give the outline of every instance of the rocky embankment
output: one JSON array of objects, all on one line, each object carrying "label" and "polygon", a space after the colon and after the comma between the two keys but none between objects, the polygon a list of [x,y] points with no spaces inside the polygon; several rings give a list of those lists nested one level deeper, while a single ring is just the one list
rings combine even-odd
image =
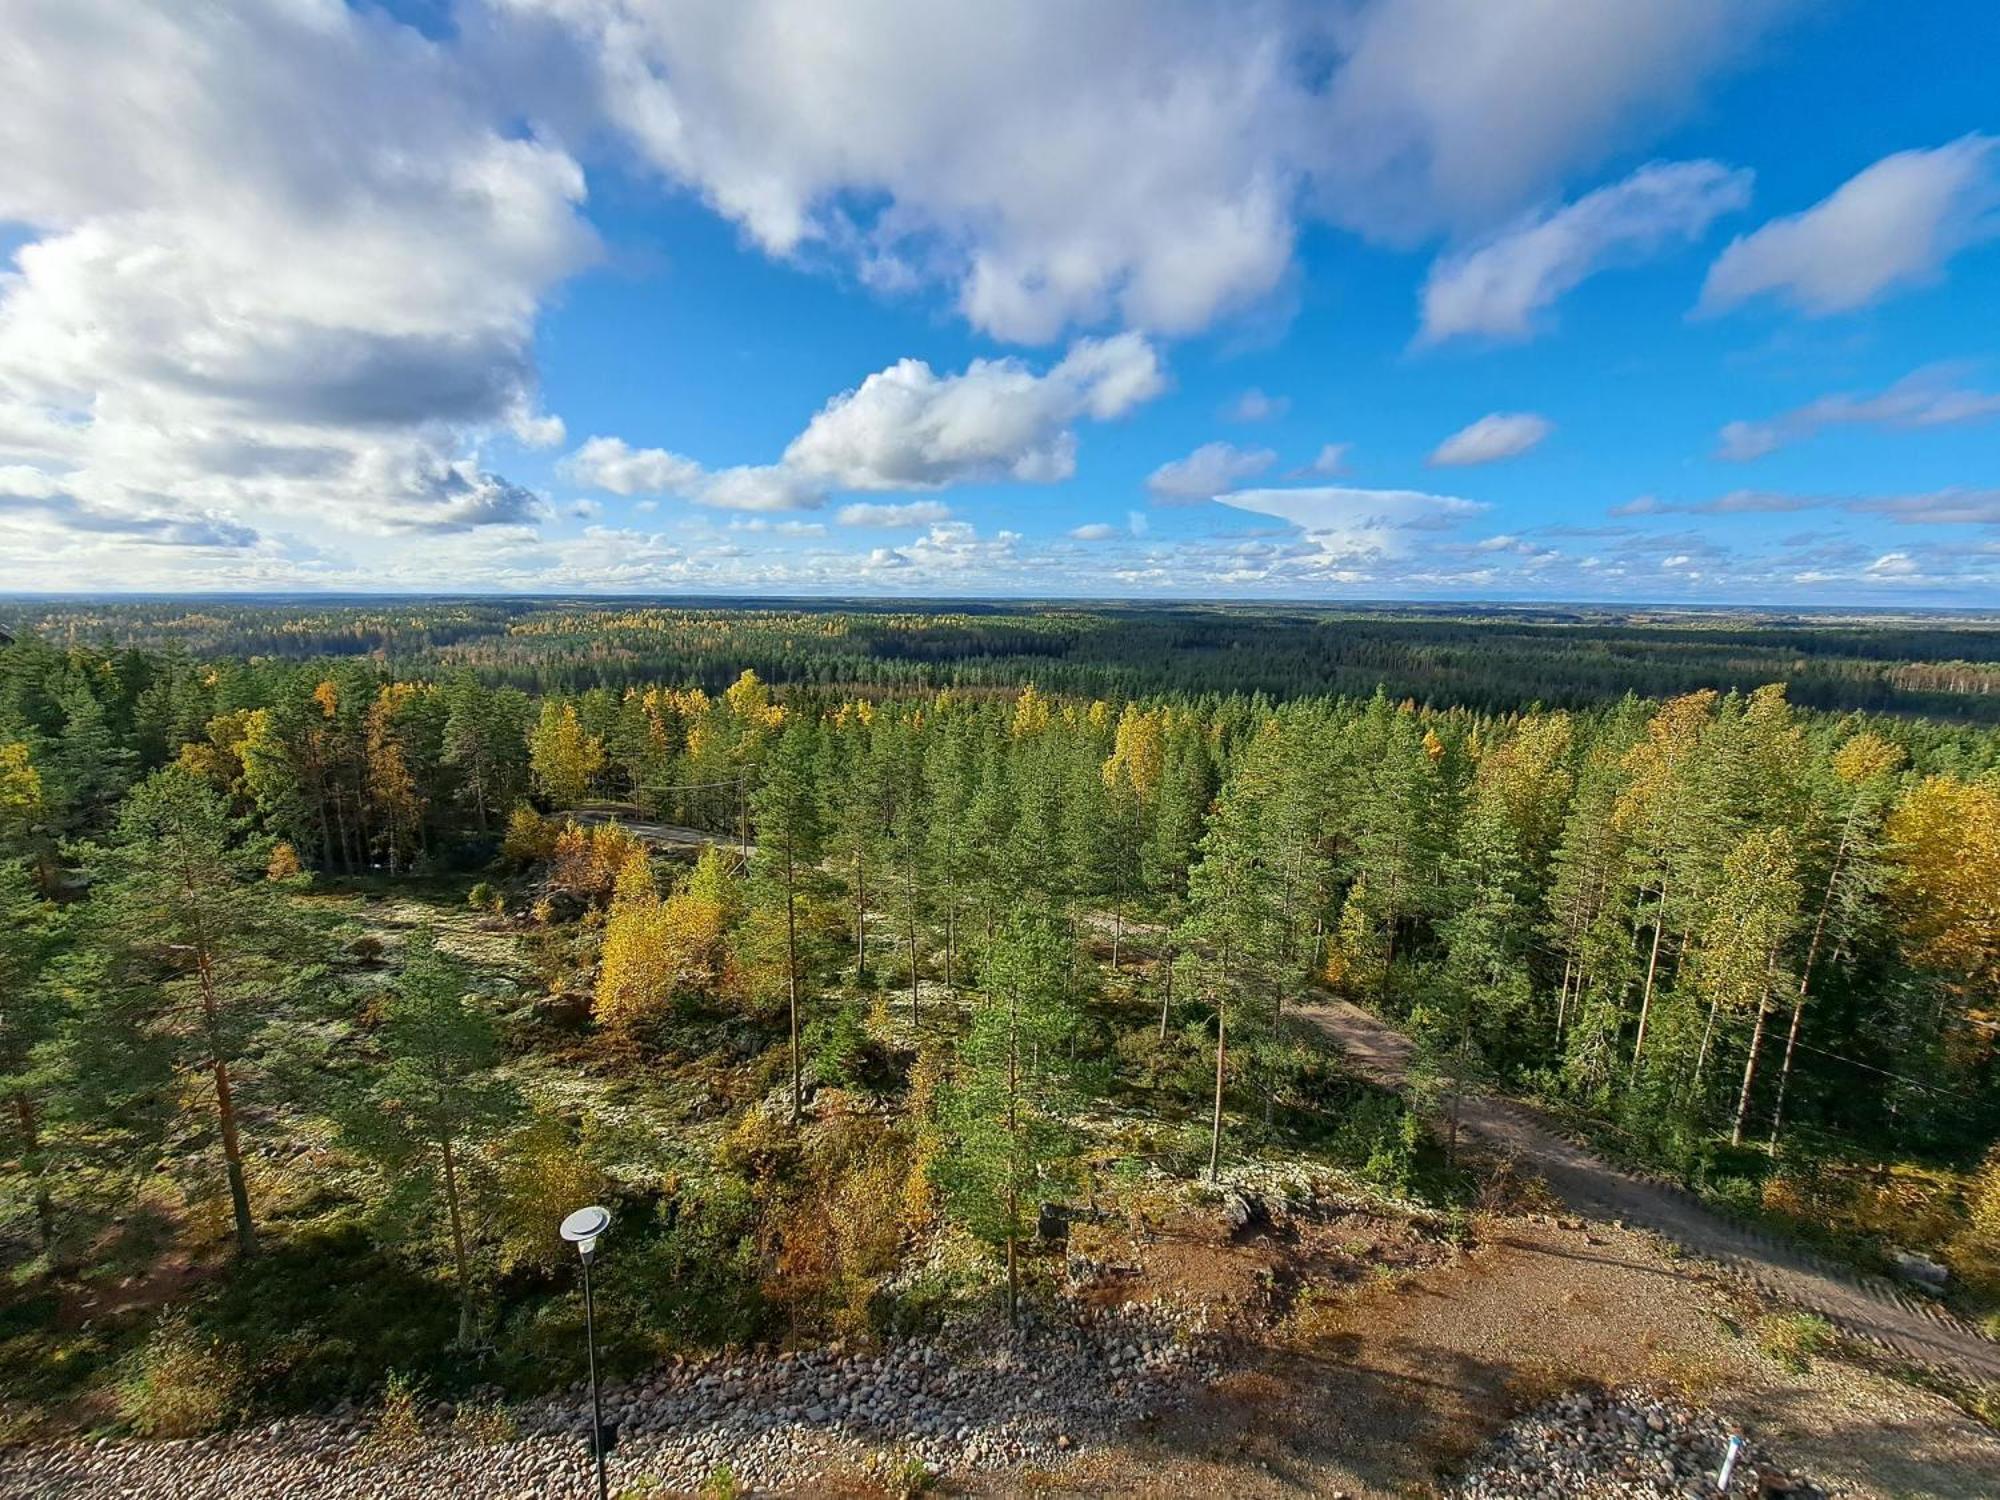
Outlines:
[{"label": "rocky embankment", "polygon": [[[1715,1413],[1640,1392],[1578,1393],[1558,1398],[1515,1421],[1489,1444],[1451,1493],[1463,1500],[1620,1500],[1624,1497],[1661,1497],[1665,1500],[1714,1500],[1720,1493],[1715,1484],[1733,1428]],[[1821,1500],[1827,1493],[1780,1464],[1753,1441],[1748,1441],[1736,1465],[1728,1495],[1738,1500],[1783,1496],[1788,1500]]]},{"label": "rocky embankment", "polygon": [[[866,1351],[825,1350],[678,1363],[606,1389],[604,1416],[621,1430],[611,1465],[612,1486],[694,1491],[724,1467],[744,1489],[810,1492],[819,1476],[968,1473],[1054,1465],[1129,1421],[1170,1405],[1192,1382],[1218,1374],[1217,1354],[1146,1309],[1128,1306],[1088,1327],[997,1336],[978,1349],[913,1339]],[[239,1500],[245,1496],[380,1500],[417,1494],[451,1495],[454,1500],[548,1500],[591,1493],[585,1434],[591,1413],[587,1388],[517,1409],[518,1439],[476,1444],[453,1439],[450,1409],[432,1410],[433,1440],[386,1443],[364,1412],[291,1419],[183,1442],[107,1442],[22,1448],[0,1453],[0,1494],[27,1497],[131,1496],[133,1500]]]}]

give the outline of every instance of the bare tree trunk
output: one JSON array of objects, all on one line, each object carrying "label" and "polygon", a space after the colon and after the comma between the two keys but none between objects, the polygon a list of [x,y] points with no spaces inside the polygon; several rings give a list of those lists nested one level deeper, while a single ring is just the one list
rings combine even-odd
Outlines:
[{"label": "bare tree trunk", "polygon": [[863,858],[858,848],[854,857],[855,945],[857,969],[857,983],[865,982],[866,976],[865,943],[865,875]]},{"label": "bare tree trunk", "polygon": [[1731,1139],[1732,1146],[1740,1146],[1751,1097],[1769,1012],[1768,995],[1760,997],[1757,1015],[1734,1120]]},{"label": "bare tree trunk", "polygon": [[1207,1175],[1210,1182],[1217,1180],[1219,1165],[1219,1149],[1225,1075],[1227,1004],[1226,1000],[1218,1000],[1218,1029],[1216,1047],[1216,1063],[1211,1130],[1211,1148]]},{"label": "bare tree trunk", "polygon": [[789,1032],[792,1096],[792,1118],[795,1125],[802,1117],[802,1076],[800,1030],[800,992],[796,929],[795,880],[791,852],[788,847],[786,862],[786,896]]},{"label": "bare tree trunk", "polygon": [[1165,960],[1162,1006],[1160,1015],[1159,1038],[1164,1043],[1168,1032],[1169,1014],[1171,1004],[1174,967],[1174,956],[1170,947]]},{"label": "bare tree trunk", "polygon": [[470,1344],[472,1335],[472,1292],[469,1262],[464,1235],[460,1197],[456,1176],[454,1142],[447,1136],[443,1143],[443,1158],[446,1193],[453,1244],[455,1268],[458,1284],[460,1310],[457,1343],[462,1348]]},{"label": "bare tree trunk", "polygon": [[1652,942],[1630,1070],[1636,1075],[1648,1026],[1663,932],[1668,885],[1664,876],[1661,881],[1657,903]]},{"label": "bare tree trunk", "polygon": [[231,1197],[235,1231],[240,1253],[247,1255],[255,1253],[256,1243],[229,1071],[220,1043],[220,1003],[216,988],[212,954],[197,922],[197,973],[228,1184]]},{"label": "bare tree trunk", "polygon": [[1771,1150],[1776,1152],[1782,1126],[1785,1102],[1811,979],[1823,939],[1831,904],[1850,844],[1861,800],[1858,794],[1850,809],[1829,875],[1801,972],[1799,986],[1794,998],[1778,1084],[1770,1137]]}]

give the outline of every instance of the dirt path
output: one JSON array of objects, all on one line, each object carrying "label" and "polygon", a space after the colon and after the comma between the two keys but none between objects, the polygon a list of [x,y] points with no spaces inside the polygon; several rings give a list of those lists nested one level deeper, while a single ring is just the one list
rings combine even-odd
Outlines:
[{"label": "dirt path", "polygon": [[[1838,1269],[1798,1247],[1723,1218],[1680,1189],[1625,1173],[1565,1138],[1536,1110],[1487,1094],[1464,1099],[1461,1127],[1487,1144],[1532,1166],[1573,1210],[1594,1218],[1620,1221],[1656,1232],[1690,1252],[1714,1261],[1773,1296],[1823,1315],[1847,1331],[1910,1359],[1984,1381],[2000,1382],[2000,1344],[1885,1282]],[[1295,1012],[1334,1039],[1356,1065],[1394,1085],[1405,1081],[1412,1043],[1390,1025],[1346,1002],[1333,1000]]]},{"label": "dirt path", "polygon": [[1468,1458],[1505,1423],[1556,1393],[1602,1386],[1675,1392],[1744,1424],[1759,1445],[1849,1500],[1989,1500],[2000,1493],[2000,1439],[1939,1397],[1830,1357],[1793,1371],[1764,1357],[1740,1314],[1741,1297],[1727,1276],[1701,1260],[1664,1258],[1652,1236],[1600,1226],[1568,1229],[1546,1215],[1480,1216],[1474,1250],[1461,1259],[1322,1303],[1188,1406],[1132,1428],[1123,1440],[1032,1486],[1013,1480],[971,1484],[974,1494],[1090,1496],[1095,1500],[1295,1500],[1302,1495],[1388,1500],[1437,1495]]}]

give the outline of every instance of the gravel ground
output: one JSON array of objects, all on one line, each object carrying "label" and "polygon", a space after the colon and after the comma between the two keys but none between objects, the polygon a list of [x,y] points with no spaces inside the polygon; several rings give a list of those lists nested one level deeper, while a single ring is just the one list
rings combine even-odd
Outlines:
[{"label": "gravel ground", "polygon": [[[1659,1497],[1663,1500],[1718,1496],[1715,1480],[1724,1460],[1733,1425],[1711,1411],[1636,1391],[1608,1393],[1578,1392],[1554,1400],[1518,1419],[1496,1436],[1449,1493],[1464,1500],[1614,1500],[1618,1497]],[[1795,1500],[1822,1500],[1828,1493],[1776,1461],[1756,1443],[1747,1441],[1732,1476],[1729,1496],[1783,1496]]]},{"label": "gravel ground", "polygon": [[[912,1340],[867,1353],[825,1350],[755,1359],[740,1356],[665,1366],[642,1380],[606,1389],[605,1415],[622,1433],[610,1465],[612,1488],[643,1481],[693,1491],[724,1463],[747,1488],[811,1493],[816,1481],[917,1461],[935,1474],[1003,1473],[1026,1466],[1049,1467],[1129,1421],[1156,1414],[1192,1381],[1214,1378],[1220,1368],[1213,1353],[1143,1308],[1105,1314],[1092,1327],[997,1336],[981,1350],[952,1352],[935,1343]],[[519,1409],[520,1440],[477,1445],[448,1442],[383,1445],[361,1415],[291,1419],[195,1441],[36,1446],[0,1453],[0,1494],[25,1497],[159,1497],[164,1500],[259,1496],[363,1500],[435,1493],[461,1500],[536,1500],[589,1493],[587,1388]]]}]

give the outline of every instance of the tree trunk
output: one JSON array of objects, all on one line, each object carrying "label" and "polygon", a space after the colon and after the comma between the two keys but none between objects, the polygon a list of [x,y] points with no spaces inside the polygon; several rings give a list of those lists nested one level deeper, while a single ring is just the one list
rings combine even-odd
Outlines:
[{"label": "tree trunk", "polygon": [[913,1032],[919,1027],[919,963],[914,874],[910,878],[906,911],[906,930],[910,967],[910,1016]]},{"label": "tree trunk", "polygon": [[1114,936],[1111,960],[1111,967],[1114,974],[1121,972],[1122,922],[1122,902],[1114,903]]},{"label": "tree trunk", "polygon": [[789,1030],[792,1094],[792,1118],[795,1125],[802,1117],[802,1071],[799,1015],[800,1003],[799,970],[797,952],[794,872],[788,850],[786,874],[786,898]]},{"label": "tree trunk", "polygon": [[1222,1116],[1225,1072],[1227,1004],[1225,1000],[1218,1005],[1218,1030],[1216,1046],[1216,1064],[1211,1129],[1211,1149],[1207,1174],[1209,1182],[1214,1182],[1218,1176],[1220,1135]]},{"label": "tree trunk", "polygon": [[45,1253],[52,1247],[54,1239],[54,1222],[53,1205],[42,1164],[39,1159],[39,1136],[38,1121],[33,1101],[29,1093],[24,1090],[14,1096],[15,1109],[22,1140],[22,1163],[34,1181],[34,1209],[40,1243]]},{"label": "tree trunk", "polygon": [[1174,968],[1174,956],[1170,948],[1165,958],[1162,1006],[1160,1016],[1159,1038],[1163,1043],[1167,1036],[1172,995],[1172,984]]},{"label": "tree trunk", "polygon": [[1651,947],[1631,1065],[1632,1074],[1636,1075],[1647,1030],[1662,939],[1668,886],[1664,877],[1660,885]]},{"label": "tree trunk", "polygon": [[197,972],[228,1184],[232,1203],[235,1231],[240,1253],[246,1256],[255,1253],[256,1243],[228,1067],[220,1043],[220,1004],[216,989],[212,955],[197,920]]},{"label": "tree trunk", "polygon": [[1794,999],[1778,1084],[1770,1137],[1771,1150],[1775,1153],[1781,1132],[1785,1101],[1802,1023],[1802,1014],[1837,884],[1851,840],[1861,800],[1858,795],[1850,808],[1832,866],[1801,971],[1799,986]]},{"label": "tree trunk", "polygon": [[1019,1068],[1018,990],[1009,996],[1009,1086],[1007,1125],[1009,1140],[1009,1173],[1007,1195],[1007,1228],[1006,1251],[1008,1280],[1007,1309],[1010,1327],[1018,1326],[1018,1272],[1016,1239],[1019,1216],[1018,1180],[1020,1173],[1020,1139],[1018,1118]]},{"label": "tree trunk", "polygon": [[1763,1042],[1770,1007],[1767,994],[1760,997],[1756,1019],[1733,1124],[1731,1146],[1740,1146]]},{"label": "tree trunk", "polygon": [[472,1333],[472,1288],[455,1167],[454,1142],[447,1136],[442,1144],[446,1193],[453,1244],[455,1269],[458,1282],[460,1310],[457,1343],[462,1349],[470,1344]]},{"label": "tree trunk", "polygon": [[855,945],[858,984],[866,981],[865,941],[865,878],[863,858],[857,849],[854,860]]}]

